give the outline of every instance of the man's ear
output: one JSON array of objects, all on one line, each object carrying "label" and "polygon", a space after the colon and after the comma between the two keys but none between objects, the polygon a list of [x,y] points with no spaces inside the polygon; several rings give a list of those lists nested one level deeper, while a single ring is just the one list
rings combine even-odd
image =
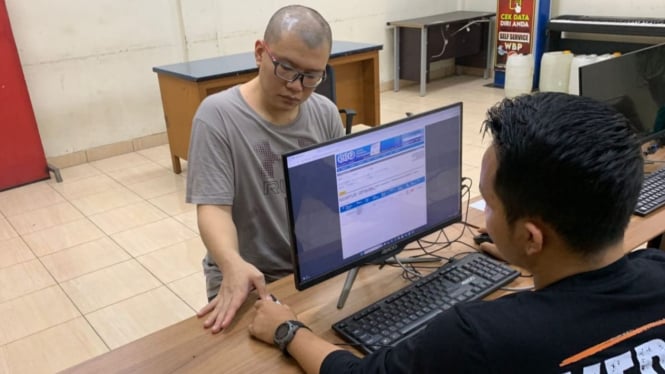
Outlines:
[{"label": "man's ear", "polygon": [[543,241],[544,239],[543,230],[540,225],[532,221],[526,221],[523,226],[525,233],[526,237],[525,248],[525,255],[530,256],[537,254],[541,252],[543,248]]},{"label": "man's ear", "polygon": [[255,45],[254,53],[255,57],[255,60],[257,67],[260,66],[262,59],[263,55],[264,47],[261,40],[256,40]]}]

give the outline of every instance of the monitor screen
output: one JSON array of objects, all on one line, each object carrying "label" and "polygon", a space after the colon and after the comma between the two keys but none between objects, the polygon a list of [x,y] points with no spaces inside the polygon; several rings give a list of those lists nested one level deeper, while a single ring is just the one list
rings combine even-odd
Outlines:
[{"label": "monitor screen", "polygon": [[401,120],[283,155],[296,288],[302,290],[352,268],[397,254],[405,245],[461,219],[462,102],[406,118]]},{"label": "monitor screen", "polygon": [[589,97],[609,103],[626,116],[631,122],[638,136],[644,142],[665,136],[665,43],[630,52],[623,55],[580,67],[579,72],[580,95]]}]

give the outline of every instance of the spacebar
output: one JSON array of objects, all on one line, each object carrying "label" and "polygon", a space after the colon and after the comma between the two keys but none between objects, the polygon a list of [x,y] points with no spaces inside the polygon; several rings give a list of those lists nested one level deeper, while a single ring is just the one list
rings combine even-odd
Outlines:
[{"label": "spacebar", "polygon": [[409,324],[401,328],[399,331],[401,334],[406,335],[417,329],[421,327],[437,315],[443,311],[439,309],[434,310]]}]

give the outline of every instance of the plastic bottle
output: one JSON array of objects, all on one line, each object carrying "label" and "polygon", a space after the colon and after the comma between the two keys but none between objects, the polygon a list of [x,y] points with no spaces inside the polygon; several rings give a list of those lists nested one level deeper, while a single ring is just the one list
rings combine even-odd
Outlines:
[{"label": "plastic bottle", "polygon": [[527,94],[531,92],[533,87],[534,60],[532,54],[512,54],[508,56],[506,63],[504,90],[505,97],[511,98],[523,94]]},{"label": "plastic bottle", "polygon": [[557,51],[547,52],[543,54],[541,61],[539,86],[539,90],[543,92],[547,91],[556,92],[568,92],[568,84],[570,77],[570,68],[572,60],[574,56],[570,51],[566,50],[567,51]]}]

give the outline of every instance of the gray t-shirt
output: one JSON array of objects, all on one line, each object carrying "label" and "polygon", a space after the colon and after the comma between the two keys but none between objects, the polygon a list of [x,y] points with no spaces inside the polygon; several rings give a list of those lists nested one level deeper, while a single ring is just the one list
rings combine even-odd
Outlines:
[{"label": "gray t-shirt", "polygon": [[[241,96],[239,85],[219,93],[206,97],[199,107],[194,118],[189,149],[186,199],[188,203],[200,204],[233,205],[233,218],[238,234],[239,252],[242,257],[263,272],[267,281],[273,281],[292,272],[288,217],[286,207],[284,174],[281,155],[287,152],[342,136],[344,131],[337,107],[327,98],[315,93],[301,105],[299,114],[292,124],[285,126],[277,126],[265,120],[254,111]],[[209,253],[203,261],[209,298],[219,291],[222,275]]]}]

